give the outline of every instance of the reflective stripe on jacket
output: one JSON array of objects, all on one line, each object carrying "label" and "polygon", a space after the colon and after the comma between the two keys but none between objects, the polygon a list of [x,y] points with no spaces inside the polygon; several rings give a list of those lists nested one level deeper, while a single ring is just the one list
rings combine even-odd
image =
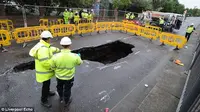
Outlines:
[{"label": "reflective stripe on jacket", "polygon": [[37,44],[31,49],[29,54],[35,58],[35,62],[36,78],[37,82],[42,82],[46,81],[50,79],[54,76],[54,72],[51,68],[50,63],[51,60],[50,60],[54,53],[59,52],[59,49],[54,47],[51,47],[50,44],[45,42],[46,41],[40,40],[41,41]]},{"label": "reflective stripe on jacket", "polygon": [[70,53],[72,52],[68,49],[64,49],[62,50],[61,51],[61,52],[55,55],[53,55],[51,62],[51,66],[54,71],[55,71],[55,75],[58,79],[65,80],[69,80],[73,78],[75,73],[75,66],[82,64],[83,62],[80,57],[80,56],[76,55],[78,54]]}]

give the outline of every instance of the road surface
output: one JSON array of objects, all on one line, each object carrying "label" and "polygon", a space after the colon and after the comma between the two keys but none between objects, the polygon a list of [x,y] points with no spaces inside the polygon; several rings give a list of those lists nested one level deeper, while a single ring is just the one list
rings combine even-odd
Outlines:
[{"label": "road surface", "polygon": [[[186,76],[183,72],[186,70],[189,65],[192,58],[192,51],[195,47],[196,43],[196,38],[192,38],[188,44],[189,48],[178,51],[173,51],[173,47],[167,46],[161,47],[158,41],[151,42],[145,38],[118,32],[110,32],[106,33],[102,32],[99,34],[93,33],[92,36],[85,34],[84,37],[75,36],[72,40],[73,44],[71,48],[74,50],[84,47],[98,46],[107,43],[119,40],[125,43],[131,44],[136,47],[131,50],[134,52],[127,56],[118,60],[113,63],[104,65],[102,63],[85,60],[83,64],[77,68],[74,85],[72,89],[72,96],[73,100],[69,108],[64,108],[59,104],[58,95],[55,96],[49,99],[54,106],[50,109],[46,109],[40,105],[41,85],[35,81],[35,70],[28,70],[16,73],[11,71],[14,66],[24,62],[28,62],[33,60],[28,54],[29,50],[36,42],[29,43],[27,47],[23,48],[19,45],[14,45],[8,48],[9,52],[1,53],[0,63],[1,62],[0,68],[1,72],[0,79],[0,106],[30,107],[34,107],[36,112],[68,112],[66,111],[75,112],[100,112],[107,108],[114,112],[162,112],[171,112],[175,111],[183,88]],[[184,35],[185,29],[190,23],[192,20],[197,26],[200,20],[196,18],[188,18],[180,30],[176,32],[177,34]],[[176,65],[169,60],[173,59],[177,59],[177,58],[182,60],[185,65],[184,67]],[[51,81],[51,89],[56,91],[56,81],[54,77]],[[59,44],[60,38],[52,40],[53,45],[61,48]],[[194,34],[193,37],[197,37]],[[145,86],[146,83],[148,87]]]}]

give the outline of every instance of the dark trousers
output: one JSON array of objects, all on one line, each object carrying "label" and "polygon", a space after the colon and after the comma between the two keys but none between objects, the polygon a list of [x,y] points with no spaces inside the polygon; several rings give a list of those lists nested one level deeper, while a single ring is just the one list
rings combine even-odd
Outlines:
[{"label": "dark trousers", "polygon": [[60,97],[60,98],[64,98],[65,102],[68,102],[70,98],[71,94],[71,89],[73,85],[74,79],[74,78],[70,80],[61,80],[57,78],[57,90]]},{"label": "dark trousers", "polygon": [[162,31],[164,31],[164,24],[159,24],[159,26],[160,26]]},{"label": "dark trousers", "polygon": [[188,42],[191,35],[191,33],[186,33],[185,36],[187,40]]},{"label": "dark trousers", "polygon": [[50,80],[45,81],[43,82],[42,91],[41,101],[44,102],[46,102],[47,101],[50,89]]}]

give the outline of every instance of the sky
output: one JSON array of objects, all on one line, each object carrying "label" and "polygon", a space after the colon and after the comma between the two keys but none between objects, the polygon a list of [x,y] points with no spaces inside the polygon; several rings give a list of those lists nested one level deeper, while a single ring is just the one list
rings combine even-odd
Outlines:
[{"label": "sky", "polygon": [[200,0],[179,0],[180,3],[185,5],[186,8],[194,8],[196,6],[198,7],[196,8],[200,8]]}]

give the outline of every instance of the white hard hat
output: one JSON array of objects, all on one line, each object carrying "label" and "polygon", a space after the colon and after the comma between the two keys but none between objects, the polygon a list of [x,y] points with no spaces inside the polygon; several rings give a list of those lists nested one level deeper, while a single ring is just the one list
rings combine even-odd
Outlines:
[{"label": "white hard hat", "polygon": [[192,23],[190,24],[194,26],[194,23]]},{"label": "white hard hat", "polygon": [[78,13],[78,11],[74,12],[77,13]]},{"label": "white hard hat", "polygon": [[70,38],[68,37],[63,37],[60,42],[60,45],[71,45],[72,43]]},{"label": "white hard hat", "polygon": [[69,9],[70,12],[72,9]]},{"label": "white hard hat", "polygon": [[91,9],[92,12],[95,10]]},{"label": "white hard hat", "polygon": [[68,11],[68,9],[65,9],[65,11]]},{"label": "white hard hat", "polygon": [[53,38],[53,37],[50,31],[43,31],[40,36],[42,38]]}]

